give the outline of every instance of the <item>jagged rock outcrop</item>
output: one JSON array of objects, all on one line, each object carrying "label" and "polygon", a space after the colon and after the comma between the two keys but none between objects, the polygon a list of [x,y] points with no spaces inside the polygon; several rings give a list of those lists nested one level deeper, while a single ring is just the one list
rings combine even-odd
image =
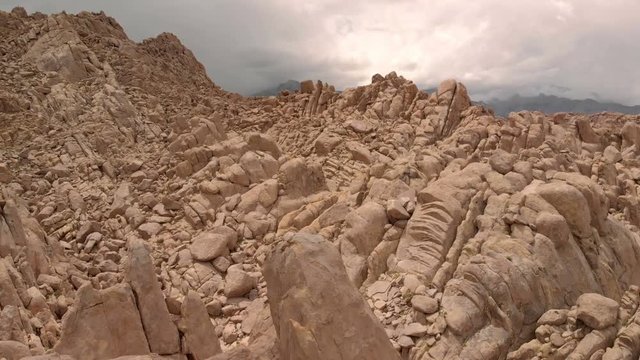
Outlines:
[{"label": "jagged rock outcrop", "polygon": [[[77,295],[78,300],[65,316],[63,320],[61,338],[54,348],[57,353],[65,355],[70,355],[78,359],[109,359],[127,355],[141,355],[150,353],[149,346],[131,288],[125,285],[117,285],[111,288],[103,290],[95,290],[88,284],[80,288]],[[78,341],[81,337],[82,341]]]},{"label": "jagged rock outcrop", "polygon": [[290,241],[279,244],[268,259],[264,270],[269,290],[268,297],[272,305],[272,313],[279,343],[281,359],[362,359],[393,359],[399,357],[387,339],[383,329],[376,321],[371,312],[350,281],[337,251],[321,236],[298,233]]},{"label": "jagged rock outcrop", "polygon": [[177,328],[171,320],[160,285],[157,281],[151,257],[142,240],[138,239],[132,239],[129,244],[129,256],[126,273],[127,279],[133,291],[145,333],[151,352],[159,354],[175,354],[180,352],[179,338]]},{"label": "jagged rock outcrop", "polygon": [[220,345],[215,332],[215,329],[209,320],[207,311],[198,294],[194,292],[190,292],[185,298],[181,310],[183,321],[181,325],[185,334],[187,353],[197,360],[209,358],[221,352]]}]

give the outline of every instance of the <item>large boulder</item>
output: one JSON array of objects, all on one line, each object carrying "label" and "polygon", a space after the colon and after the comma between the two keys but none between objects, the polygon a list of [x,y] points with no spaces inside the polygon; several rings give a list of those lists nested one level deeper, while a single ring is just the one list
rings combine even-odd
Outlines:
[{"label": "large boulder", "polygon": [[155,268],[150,255],[143,241],[139,239],[132,239],[129,244],[129,261],[126,268],[126,275],[136,297],[138,307],[147,339],[152,352],[160,354],[171,354],[180,352],[179,336],[177,329],[170,317],[159,283],[156,278]]},{"label": "large boulder", "polygon": [[459,201],[445,193],[441,187],[435,186],[425,189],[420,193],[419,202],[412,216],[408,222],[407,227],[400,240],[396,254],[398,261],[398,268],[403,271],[422,275],[429,279],[433,278],[449,249],[456,235],[456,230],[463,218],[462,207]]},{"label": "large boulder", "polygon": [[618,316],[618,311],[619,305],[616,301],[596,293],[587,293],[582,295],[578,298],[576,303],[577,309],[577,318],[590,327],[594,329],[603,329],[615,324]]},{"label": "large boulder", "polygon": [[537,192],[541,197],[554,206],[561,215],[565,217],[574,234],[581,237],[586,237],[591,235],[591,216],[588,204],[585,198],[579,190],[572,186],[564,182],[554,182],[543,184],[537,187]]},{"label": "large boulder", "polygon": [[29,348],[25,345],[19,342],[10,340],[0,341],[0,359],[15,360],[22,359],[31,355]]},{"label": "large boulder", "polygon": [[345,221],[345,237],[354,244],[359,254],[367,256],[371,253],[381,240],[384,234],[387,221],[387,216],[385,208],[381,205],[375,202],[367,202],[346,216]]},{"label": "large boulder", "polygon": [[249,274],[244,271],[240,265],[233,265],[227,269],[227,275],[225,279],[225,285],[224,290],[225,296],[230,297],[238,297],[242,296],[246,294],[253,289],[256,285],[256,281]]},{"label": "large boulder", "polygon": [[216,335],[215,328],[210,319],[204,304],[198,294],[191,290],[184,299],[181,310],[182,319],[181,326],[182,330],[185,335],[187,348],[193,359],[198,360],[206,359],[222,352],[219,341]]},{"label": "large boulder", "polygon": [[84,45],[75,32],[64,28],[60,29],[56,29],[45,34],[36,41],[25,55],[24,60],[35,64],[40,71],[47,72],[55,72],[64,79],[70,82],[74,82],[79,81],[88,77],[90,72],[96,72],[96,70],[89,61],[89,57],[94,56],[88,48]]},{"label": "large boulder", "polygon": [[491,165],[492,169],[499,173],[504,175],[510,172],[513,168],[514,164],[517,159],[517,155],[509,153],[501,149],[497,149],[494,153],[489,159],[489,164]]},{"label": "large boulder", "polygon": [[193,241],[189,248],[194,259],[200,261],[210,261],[220,256],[228,254],[228,239],[224,235],[211,232],[206,232],[197,236]]},{"label": "large boulder", "polygon": [[297,233],[291,241],[279,243],[265,263],[264,271],[273,320],[279,340],[280,353],[283,360],[308,360],[333,359],[354,360],[358,359],[383,360],[399,359],[384,330],[347,276],[346,271],[338,251],[321,236],[302,233]]},{"label": "large boulder", "polygon": [[317,164],[308,164],[301,158],[295,158],[286,162],[279,168],[278,179],[282,186],[284,193],[288,196],[293,198],[303,196],[307,196],[322,190],[326,189],[325,179],[321,167]]},{"label": "large boulder", "polygon": [[102,290],[96,290],[89,283],[79,289],[76,296],[76,302],[63,317],[61,338],[54,348],[57,353],[64,355],[70,355],[78,359],[95,360],[109,359],[127,355],[144,355],[149,353],[149,347],[131,289],[128,285],[121,284]]}]

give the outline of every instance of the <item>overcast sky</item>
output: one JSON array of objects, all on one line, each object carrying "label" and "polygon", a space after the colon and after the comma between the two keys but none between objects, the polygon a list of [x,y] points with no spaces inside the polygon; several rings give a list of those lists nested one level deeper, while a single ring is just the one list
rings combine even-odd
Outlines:
[{"label": "overcast sky", "polygon": [[640,103],[640,0],[348,0],[96,0],[0,0],[0,9],[8,10],[19,4],[29,11],[56,12],[64,10],[69,12],[104,10],[124,27],[130,38],[139,41],[165,31],[174,32],[205,66],[212,80],[227,90],[247,94],[272,87],[289,79],[320,79],[341,88],[368,83],[374,73],[385,74],[393,70],[424,88],[434,87],[443,79],[454,77],[466,84],[475,99],[501,97],[517,92],[524,95],[547,93],[576,98],[590,97],[630,104]]}]

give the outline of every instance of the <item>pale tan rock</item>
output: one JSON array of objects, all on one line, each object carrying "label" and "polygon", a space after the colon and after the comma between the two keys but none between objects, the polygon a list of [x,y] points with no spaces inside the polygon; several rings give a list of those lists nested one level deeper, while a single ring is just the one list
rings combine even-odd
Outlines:
[{"label": "pale tan rock", "polygon": [[131,289],[126,285],[119,285],[103,290],[94,290],[89,283],[78,290],[76,303],[70,308],[63,320],[60,341],[53,349],[58,353],[64,355],[70,355],[80,359],[108,359],[124,355],[141,355],[149,353],[149,347]]},{"label": "pale tan rock", "polygon": [[362,162],[366,164],[370,164],[374,161],[371,152],[363,145],[354,141],[350,141],[346,143],[347,150],[348,149],[352,156],[353,160]]},{"label": "pale tan rock", "polygon": [[395,351],[388,340],[384,331],[347,277],[339,255],[322,237],[300,233],[295,236],[290,244],[283,243],[276,247],[266,264],[265,272],[274,322],[279,339],[280,352],[283,359],[322,359],[331,358],[354,359],[398,359],[399,355]]},{"label": "pale tan rock", "polygon": [[396,254],[398,259],[398,267],[408,272],[419,273],[430,279],[434,276],[440,263],[446,254],[443,249],[448,249],[454,239],[456,227],[462,219],[461,206],[458,200],[440,191],[434,186],[423,191],[415,211],[408,223],[405,231],[400,240]]},{"label": "pale tan rock", "polygon": [[322,133],[316,140],[314,144],[316,153],[319,155],[326,155],[332,152],[334,148],[343,142],[342,138],[332,133]]},{"label": "pale tan rock", "polygon": [[301,93],[310,94],[313,92],[314,88],[313,80],[307,80],[300,82],[300,91]]},{"label": "pale tan rock", "polygon": [[410,323],[401,330],[402,334],[406,336],[415,337],[420,337],[425,336],[428,330],[427,326],[424,325],[419,323]]},{"label": "pale tan rock", "polygon": [[8,360],[17,360],[25,358],[30,356],[31,354],[28,347],[26,345],[16,341],[0,341],[0,358],[5,358]]},{"label": "pale tan rock", "polygon": [[5,264],[6,259],[0,259],[0,307],[3,308],[10,305],[15,306],[21,306],[22,304],[21,300],[10,276],[6,265]]},{"label": "pale tan rock", "polygon": [[68,355],[61,355],[53,353],[52,354],[38,355],[34,356],[30,356],[22,358],[22,359],[29,360],[77,360],[77,359]]},{"label": "pale tan rock", "polygon": [[611,145],[606,147],[603,153],[604,158],[606,162],[611,163],[616,163],[622,160],[622,156],[619,150],[615,147]]},{"label": "pale tan rock", "polygon": [[302,158],[296,158],[288,161],[279,168],[278,179],[284,191],[288,196],[293,197],[306,196],[324,189],[326,186],[324,176],[321,170],[316,166],[309,166]]},{"label": "pale tan rock", "polygon": [[384,207],[374,202],[367,202],[360,207],[349,214],[345,218],[345,238],[354,244],[359,254],[366,255],[370,254],[381,240],[385,231],[384,227],[387,222],[387,217]]},{"label": "pale tan rock", "polygon": [[578,133],[582,141],[589,143],[600,143],[600,137],[595,133],[587,118],[581,117],[576,120],[576,126],[578,130]]},{"label": "pale tan rock", "polygon": [[504,175],[511,171],[517,158],[516,154],[511,154],[503,150],[498,149],[489,159],[489,162],[492,168],[499,173]]},{"label": "pale tan rock", "polygon": [[218,257],[229,254],[229,239],[223,235],[211,232],[204,232],[197,236],[193,241],[189,248],[194,259],[200,261],[210,261]]},{"label": "pale tan rock", "polygon": [[[232,349],[216,358],[273,360],[279,358],[275,327],[258,307],[267,294],[260,270],[274,244],[289,241],[295,230],[321,234],[338,250],[348,278],[360,288],[386,329],[396,355],[416,360],[473,359],[635,359],[640,355],[639,298],[633,284],[640,283],[638,233],[640,206],[638,202],[640,119],[638,115],[519,112],[502,117],[469,99],[465,86],[452,79],[445,81],[430,95],[399,74],[374,75],[371,84],[340,90],[320,81],[303,83],[301,91],[261,98],[245,98],[214,86],[203,67],[175,36],[166,33],[136,44],[113,19],[101,13],[30,15],[20,8],[0,13],[2,65],[0,111],[7,121],[0,134],[0,255],[5,271],[0,271],[1,337],[23,341],[34,355],[45,353],[59,341],[61,318],[84,284],[105,288],[127,281],[126,243],[137,236],[146,237],[153,257],[143,278],[160,282],[172,320],[179,319],[183,296],[194,290],[205,300],[216,330]],[[594,331],[566,309],[584,293],[599,293],[620,303],[615,326]],[[226,238],[226,247],[207,248],[223,255],[201,261],[189,251],[194,239],[204,232]],[[94,328],[84,332],[63,331],[63,343],[94,344]],[[301,300],[286,310],[291,314],[316,314]],[[339,337],[334,345],[363,343],[361,338]],[[419,323],[413,337],[400,334],[411,323]],[[148,329],[141,300],[137,301],[143,331]],[[233,297],[225,296],[225,285],[240,287]],[[337,302],[356,298],[333,292]],[[325,284],[311,275],[304,282]],[[314,264],[308,260],[297,273]],[[156,355],[133,355],[148,360]]]},{"label": "pale tan rock", "polygon": [[181,322],[181,328],[186,337],[187,353],[192,355],[195,360],[206,359],[222,352],[214,327],[210,320],[205,307],[197,293],[190,291],[185,298],[182,305],[181,313],[182,317]]},{"label": "pale tan rock", "polygon": [[615,327],[610,327],[605,329],[592,331],[586,335],[579,342],[575,349],[567,358],[567,360],[575,360],[589,358],[600,350],[604,350],[612,342],[615,337]]},{"label": "pale tan rock", "polygon": [[387,206],[386,210],[388,215],[390,219],[397,220],[406,220],[410,218],[410,214],[404,207],[400,200],[392,200],[387,202]]},{"label": "pale tan rock", "polygon": [[243,296],[256,286],[255,279],[248,274],[240,268],[235,265],[227,268],[227,274],[225,278],[225,283],[224,292],[227,297],[236,297]]},{"label": "pale tan rock", "polygon": [[23,315],[19,307],[10,305],[4,307],[0,313],[0,341],[15,341],[26,344],[28,340],[28,333],[32,331],[28,325],[23,323]]},{"label": "pale tan rock", "polygon": [[582,321],[588,326],[594,329],[603,329],[615,324],[618,314],[619,305],[616,301],[594,293],[580,295],[576,303],[577,309],[577,318]]},{"label": "pale tan rock", "polygon": [[178,353],[180,349],[178,332],[169,315],[160,286],[157,281],[152,259],[143,241],[138,239],[133,239],[128,243],[129,253],[129,260],[126,270],[127,278],[135,295],[135,297],[145,333],[151,352],[162,354],[171,354]]},{"label": "pale tan rock", "polygon": [[560,310],[552,309],[544,313],[537,321],[537,325],[561,325],[566,322],[568,310]]},{"label": "pale tan rock", "polygon": [[138,230],[140,234],[144,239],[148,239],[156,235],[162,231],[162,225],[158,223],[154,222],[148,222],[141,224],[138,228]]},{"label": "pale tan rock", "polygon": [[439,307],[438,301],[430,297],[422,295],[414,295],[411,299],[411,304],[413,308],[423,313],[427,314],[431,314],[437,311]]},{"label": "pale tan rock", "polygon": [[579,190],[572,186],[562,182],[557,182],[553,183],[545,184],[540,185],[537,189],[538,194],[555,207],[561,215],[565,217],[572,230],[576,235],[585,237],[590,235],[591,231],[591,218],[586,200]]},{"label": "pale tan rock", "polygon": [[254,150],[258,150],[268,152],[276,159],[280,158],[281,154],[282,154],[281,150],[277,144],[274,139],[267,135],[260,133],[250,133],[246,135],[247,143],[250,149]]}]

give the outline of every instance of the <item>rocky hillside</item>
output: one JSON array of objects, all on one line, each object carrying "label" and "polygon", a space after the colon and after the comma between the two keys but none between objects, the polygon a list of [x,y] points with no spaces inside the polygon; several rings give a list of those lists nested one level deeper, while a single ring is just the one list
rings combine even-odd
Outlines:
[{"label": "rocky hillside", "polygon": [[169,33],[135,44],[115,20],[103,14],[28,14],[18,7],[9,13],[0,12],[0,331],[0,359],[64,360],[99,359],[319,360],[568,359],[637,359],[640,354],[640,205],[637,198],[640,175],[640,116],[607,113],[588,115],[518,112],[504,118],[472,103],[463,84],[450,79],[429,94],[395,73],[373,76],[371,84],[338,92],[327,83],[303,81],[298,91],[285,91],[276,97],[243,98],[216,87],[192,53]]}]

